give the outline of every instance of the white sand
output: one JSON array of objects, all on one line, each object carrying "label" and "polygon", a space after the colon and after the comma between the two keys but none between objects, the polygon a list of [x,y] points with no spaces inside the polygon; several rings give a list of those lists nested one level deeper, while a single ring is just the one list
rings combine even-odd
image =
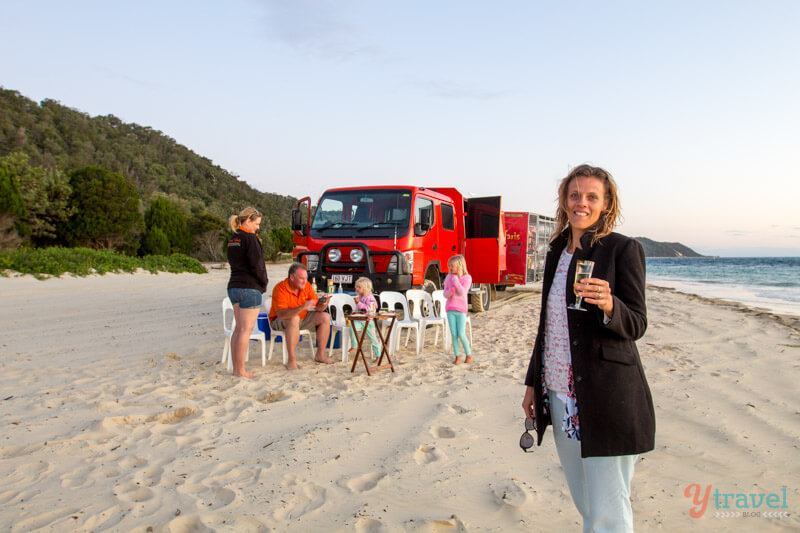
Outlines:
[{"label": "white sand", "polygon": [[[489,531],[578,530],[579,524],[548,432],[543,446],[526,455],[520,451],[522,381],[534,339],[539,294],[509,294],[488,313],[473,316],[477,364],[453,368],[449,357],[428,345],[421,357],[403,350],[396,372],[367,377],[361,367],[352,375],[344,365],[315,365],[301,352],[302,371],[288,374],[280,364],[280,353],[262,369],[257,344],[252,344],[249,367],[257,373],[253,383],[233,379],[219,363],[223,343],[220,310],[228,272],[215,271],[207,275],[114,275],[39,281],[26,277],[0,280],[0,408],[3,426],[0,447],[0,528],[13,531],[52,530],[179,531],[227,530],[246,531]],[[796,323],[653,287],[649,291],[650,330],[639,344],[657,408],[657,449],[639,459],[633,485],[633,504],[637,530],[773,530],[798,528],[800,338]],[[777,491],[788,486],[790,518],[715,518],[712,503],[704,518],[690,519],[683,489],[689,483],[710,484],[724,492]],[[281,280],[286,265],[270,268],[271,280]]]}]

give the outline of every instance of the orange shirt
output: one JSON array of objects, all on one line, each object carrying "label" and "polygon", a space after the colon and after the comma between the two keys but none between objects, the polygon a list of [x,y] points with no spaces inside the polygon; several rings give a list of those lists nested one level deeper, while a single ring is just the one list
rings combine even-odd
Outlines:
[{"label": "orange shirt", "polygon": [[[270,320],[274,320],[277,316],[278,310],[290,309],[299,307],[307,301],[312,300],[317,301],[317,297],[315,292],[310,283],[306,283],[304,288],[296,291],[290,286],[288,278],[282,281],[275,286],[272,293],[272,302],[269,317]],[[308,312],[304,310],[299,313],[301,321],[305,318]]]}]

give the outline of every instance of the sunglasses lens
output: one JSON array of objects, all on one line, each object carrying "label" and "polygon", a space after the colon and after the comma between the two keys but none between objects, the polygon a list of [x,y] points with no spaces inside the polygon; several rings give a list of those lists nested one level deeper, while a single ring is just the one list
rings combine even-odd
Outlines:
[{"label": "sunglasses lens", "polygon": [[532,435],[526,432],[521,436],[520,441],[520,447],[524,450],[530,449],[534,444],[534,440]]},{"label": "sunglasses lens", "polygon": [[535,424],[534,419],[529,418],[525,418],[525,427],[527,431],[531,431],[535,429]]}]

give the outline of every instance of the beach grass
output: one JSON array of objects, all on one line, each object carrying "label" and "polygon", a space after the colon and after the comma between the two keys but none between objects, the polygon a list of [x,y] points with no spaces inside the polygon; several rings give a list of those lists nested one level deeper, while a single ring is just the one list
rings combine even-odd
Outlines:
[{"label": "beach grass", "polygon": [[14,250],[0,251],[0,271],[6,275],[11,271],[32,275],[40,280],[67,273],[77,276],[84,276],[95,274],[134,272],[140,268],[152,273],[163,272],[179,273],[183,272],[206,273],[205,267],[197,260],[182,254],[162,255],[152,255],[141,257],[134,257],[107,250],[98,250],[83,248],[48,247],[35,249],[31,248],[22,248]]}]

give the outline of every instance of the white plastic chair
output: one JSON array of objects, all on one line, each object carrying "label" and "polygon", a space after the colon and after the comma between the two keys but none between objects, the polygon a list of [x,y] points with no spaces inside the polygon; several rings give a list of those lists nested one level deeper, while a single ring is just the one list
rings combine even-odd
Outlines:
[{"label": "white plastic chair", "polygon": [[342,362],[347,363],[349,354],[350,334],[344,311],[345,306],[349,306],[352,312],[356,312],[356,303],[354,298],[348,294],[340,293],[334,293],[329,301],[329,309],[334,308],[336,317],[332,320],[331,325],[333,329],[330,339],[329,353],[329,357],[332,357],[335,335],[335,331],[341,331],[340,342],[342,353]]},{"label": "white plastic chair", "polygon": [[397,305],[401,306],[403,313],[403,319],[395,321],[390,342],[392,355],[399,348],[400,336],[403,329],[409,330],[406,342],[406,347],[410,339],[410,330],[415,330],[416,354],[419,355],[421,347],[420,322],[412,317],[409,311],[408,303],[406,298],[402,293],[391,291],[385,291],[380,293],[380,300],[381,306],[386,308],[390,311],[395,311]]},{"label": "white plastic chair", "polygon": [[[436,311],[438,316],[444,319],[445,323],[447,322],[446,311],[446,300],[443,290],[437,290],[432,293],[432,297]],[[452,343],[453,339],[449,329],[449,324],[447,324],[445,328],[445,349],[447,353],[451,353]],[[466,318],[467,332],[471,346],[473,343],[473,334],[470,314],[466,313]]]},{"label": "white plastic chair", "polygon": [[[286,346],[286,337],[284,331],[278,330],[272,327],[272,322],[270,322],[271,334],[268,360],[272,359],[276,336],[281,336],[281,345],[284,366],[288,364],[288,350]],[[311,357],[314,358],[314,350],[313,341],[310,330],[302,329],[298,332],[300,336],[306,335],[308,340],[311,352]],[[271,298],[264,298],[264,306],[268,315],[271,308]],[[298,341],[297,349],[299,349],[302,343]]]},{"label": "white plastic chair", "polygon": [[[233,369],[231,343],[232,335],[236,325],[233,305],[228,297],[225,297],[222,302],[222,308],[223,328],[225,336],[225,342],[221,359],[221,363],[227,363],[227,370],[232,371]],[[257,320],[254,328],[248,340],[257,340],[261,342],[262,360],[262,366],[266,365],[266,337],[265,333],[259,330]],[[245,357],[245,361],[249,360],[249,346]],[[229,327],[227,317],[230,314],[231,319]]]},{"label": "white plastic chair", "polygon": [[422,349],[424,352],[425,340],[428,326],[433,326],[435,329],[434,348],[438,344],[439,328],[441,328],[445,346],[447,337],[445,330],[447,328],[446,319],[435,314],[434,303],[431,294],[424,290],[414,289],[406,291],[406,296],[411,312],[411,316],[420,323],[421,333],[421,341]]}]

